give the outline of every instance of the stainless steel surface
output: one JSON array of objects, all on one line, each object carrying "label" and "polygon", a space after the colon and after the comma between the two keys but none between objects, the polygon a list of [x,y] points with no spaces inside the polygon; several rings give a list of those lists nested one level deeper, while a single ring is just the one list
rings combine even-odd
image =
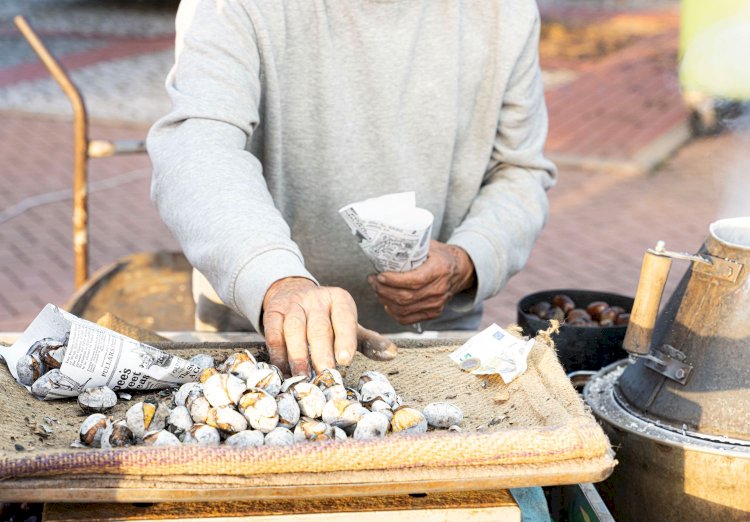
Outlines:
[{"label": "stainless steel surface", "polygon": [[616,396],[616,386],[627,366],[626,360],[601,369],[584,388],[584,398],[603,427],[616,451],[618,465],[610,478],[597,486],[616,519],[623,522],[657,520],[667,522],[706,521],[710,520],[747,521],[750,517],[750,446],[729,440],[710,440],[695,436],[687,430],[683,433],[660,424],[659,420],[649,420],[623,408]]},{"label": "stainless steel surface", "polygon": [[618,392],[631,409],[644,417],[656,419],[676,430],[701,434],[705,437],[750,441],[750,313],[750,278],[746,266],[750,261],[750,217],[718,221],[710,226],[710,234],[698,252],[700,256],[711,260],[711,264],[693,262],[655,322],[649,357],[640,359],[625,369],[617,384]]},{"label": "stainless steel surface", "polygon": [[685,385],[693,367],[692,365],[684,363],[685,357],[683,353],[668,345],[664,345],[652,351],[649,355],[643,357],[645,366],[670,379],[681,384]]}]

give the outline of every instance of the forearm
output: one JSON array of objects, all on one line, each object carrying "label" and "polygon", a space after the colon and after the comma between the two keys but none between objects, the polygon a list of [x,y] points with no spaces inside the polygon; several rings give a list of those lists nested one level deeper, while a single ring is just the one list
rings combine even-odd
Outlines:
[{"label": "forearm", "polygon": [[503,99],[494,146],[482,186],[465,219],[455,230],[448,242],[462,247],[470,256],[475,266],[477,285],[473,305],[499,293],[510,277],[524,266],[547,217],[548,205],[546,190],[555,184],[556,172],[554,165],[544,157],[543,152],[547,129],[547,117],[537,51],[538,45],[539,23],[538,13],[534,12],[526,42],[517,59]]},{"label": "forearm", "polygon": [[469,305],[481,302],[497,294],[505,285],[510,277],[524,266],[547,218],[548,204],[545,188],[549,183],[543,180],[549,176],[546,172],[533,171],[517,168],[505,168],[495,173],[489,183],[483,187],[473,204],[470,212],[462,223],[454,232],[448,243],[462,248],[468,254],[474,266],[476,281]]},{"label": "forearm", "polygon": [[261,96],[260,60],[252,25],[240,1],[227,1],[220,5],[210,0],[186,0],[181,5],[178,20],[178,52],[175,65],[167,80],[167,89],[173,104],[172,111],[158,122],[149,134],[148,147],[154,168],[152,195],[161,216],[182,246],[190,262],[204,274],[223,301],[249,318],[258,329],[262,299],[268,287],[282,277],[296,276],[309,277],[298,248],[291,239],[289,227],[275,206],[267,187],[260,162],[245,148],[259,122],[259,108]]}]

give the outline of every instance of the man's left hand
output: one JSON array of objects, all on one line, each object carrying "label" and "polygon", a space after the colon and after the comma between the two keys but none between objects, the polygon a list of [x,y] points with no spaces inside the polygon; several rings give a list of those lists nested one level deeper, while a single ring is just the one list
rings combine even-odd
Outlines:
[{"label": "man's left hand", "polygon": [[401,273],[395,272],[385,272],[367,277],[368,281],[378,295],[379,302],[384,305],[387,312],[403,325],[412,324],[437,318],[443,311],[445,306],[454,295],[473,286],[475,282],[474,266],[469,256],[462,248],[432,240],[430,246],[428,259],[420,266],[413,270]]}]

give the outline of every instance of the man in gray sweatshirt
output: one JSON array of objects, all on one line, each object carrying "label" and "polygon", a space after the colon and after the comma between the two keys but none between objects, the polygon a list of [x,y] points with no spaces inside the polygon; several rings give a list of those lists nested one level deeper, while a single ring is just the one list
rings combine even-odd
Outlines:
[{"label": "man in gray sweatshirt", "polygon": [[[161,215],[182,246],[190,262],[205,275],[222,300],[265,334],[273,362],[293,373],[308,373],[310,360],[316,369],[350,362],[356,343],[357,323],[386,333],[405,329],[403,325],[419,322],[428,329],[477,329],[484,300],[500,292],[510,276],[522,268],[545,221],[547,210],[546,190],[555,183],[555,168],[542,154],[547,123],[538,58],[539,14],[532,0],[183,0],[178,11],[176,62],[166,81],[173,109],[153,127],[147,143],[154,167],[152,195]],[[412,272],[375,274],[337,210],[354,201],[402,191],[416,191],[417,204],[435,215],[429,261]]]}]

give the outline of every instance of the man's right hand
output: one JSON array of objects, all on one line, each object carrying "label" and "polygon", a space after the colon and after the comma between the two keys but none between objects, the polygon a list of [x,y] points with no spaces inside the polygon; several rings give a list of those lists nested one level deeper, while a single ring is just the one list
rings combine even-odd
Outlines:
[{"label": "man's right hand", "polygon": [[285,374],[298,375],[310,375],[310,361],[317,373],[327,368],[335,368],[336,364],[349,365],[357,348],[358,325],[356,305],[350,294],[341,288],[329,287],[320,287],[311,280],[299,277],[290,277],[275,281],[264,296],[262,320],[264,333],[272,364],[278,366]]}]

